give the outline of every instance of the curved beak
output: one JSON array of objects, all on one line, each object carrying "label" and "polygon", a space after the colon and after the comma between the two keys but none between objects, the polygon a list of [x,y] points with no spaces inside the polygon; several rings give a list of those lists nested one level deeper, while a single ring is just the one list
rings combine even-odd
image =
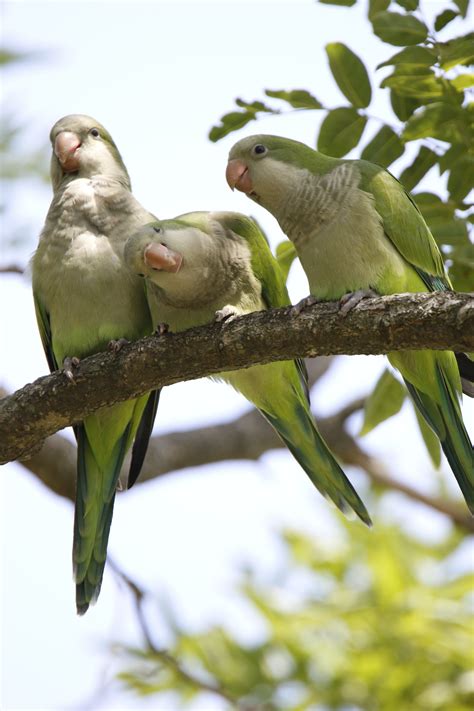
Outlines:
[{"label": "curved beak", "polygon": [[229,185],[232,190],[236,189],[248,195],[253,190],[253,186],[247,164],[243,161],[239,159],[233,159],[228,162],[226,170],[226,179]]},{"label": "curved beak", "polygon": [[154,242],[148,245],[144,251],[144,258],[145,264],[155,270],[176,273],[179,271],[183,261],[183,256],[177,252],[160,243]]},{"label": "curved beak", "polygon": [[74,172],[79,170],[79,158],[76,152],[81,145],[81,141],[75,132],[63,131],[56,137],[54,145],[54,152],[60,162],[62,169],[66,172]]}]

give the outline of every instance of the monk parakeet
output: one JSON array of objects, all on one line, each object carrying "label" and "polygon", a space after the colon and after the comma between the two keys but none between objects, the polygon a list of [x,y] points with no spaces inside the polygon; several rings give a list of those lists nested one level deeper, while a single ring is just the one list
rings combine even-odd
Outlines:
[{"label": "monk parakeet", "polygon": [[[127,236],[154,217],[133,198],[128,174],[118,150],[106,129],[93,118],[83,115],[70,115],[61,119],[53,126],[50,136],[53,148],[51,166],[53,198],[32,264],[33,290],[38,325],[50,369],[55,370],[64,365],[66,375],[73,380],[73,368],[79,359],[102,350],[122,339],[133,340],[152,333],[152,323],[143,282],[129,271],[123,261],[123,248]],[[102,580],[117,483],[124,456],[134,441],[129,478],[135,481],[142,465],[152,428],[159,394],[151,393],[142,397],[99,410],[74,427],[78,447],[73,556],[77,612],[82,615],[99,595]]]},{"label": "monk parakeet", "polygon": [[[369,290],[381,295],[408,292],[421,292],[452,289],[437,245],[415,203],[399,182],[382,167],[363,160],[336,159],[322,154],[297,141],[269,135],[256,135],[241,140],[231,148],[226,174],[229,185],[241,191],[271,212],[294,245],[309,281],[310,293],[319,300],[342,299],[348,305],[358,300],[346,295],[361,295]],[[401,372],[416,407],[438,437],[470,510],[474,514],[474,463],[472,446],[463,421],[460,407],[461,383],[454,354],[448,351],[406,351],[387,354],[391,364]]]},{"label": "monk parakeet", "polygon": [[[253,220],[237,213],[221,212],[194,212],[170,220],[155,222],[137,231],[126,243],[124,254],[126,262],[135,273],[147,278],[149,304],[155,325],[160,321],[167,323],[173,332],[258,310],[290,304],[282,274],[263,234]],[[370,524],[370,518],[362,502],[316,429],[309,407],[305,367],[301,360],[273,363],[220,374],[219,378],[229,383],[255,405],[278,433],[319,491],[345,512],[351,507],[365,523]]]}]

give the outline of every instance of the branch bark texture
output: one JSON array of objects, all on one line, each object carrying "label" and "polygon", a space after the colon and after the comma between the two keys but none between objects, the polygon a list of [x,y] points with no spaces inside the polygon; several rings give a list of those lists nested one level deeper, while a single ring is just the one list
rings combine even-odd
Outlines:
[{"label": "branch bark texture", "polygon": [[0,463],[23,457],[38,449],[46,437],[102,407],[137,396],[156,388],[182,381],[277,360],[333,354],[376,354],[408,349],[447,349],[461,351],[474,351],[474,295],[450,292],[431,294],[403,294],[364,300],[346,316],[341,316],[337,302],[317,304],[300,312],[291,307],[246,315],[228,323],[210,325],[180,333],[149,337],[123,347],[119,353],[101,353],[80,361],[73,384],[60,372],[45,376],[0,401]]}]

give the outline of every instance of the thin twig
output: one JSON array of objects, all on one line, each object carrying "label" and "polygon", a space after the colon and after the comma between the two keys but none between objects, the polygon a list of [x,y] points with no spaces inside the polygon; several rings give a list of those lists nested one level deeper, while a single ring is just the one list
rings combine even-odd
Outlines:
[{"label": "thin twig", "polygon": [[4,266],[0,266],[0,273],[8,273],[23,274],[24,272],[24,268],[20,267],[21,266],[15,264],[11,264],[11,265]]},{"label": "thin twig", "polygon": [[143,607],[143,604],[147,594],[125,573],[121,570],[117,563],[108,556],[108,564],[115,574],[127,587],[132,594],[134,602],[138,620],[148,651],[152,653],[162,664],[170,669],[186,683],[204,692],[213,693],[231,704],[236,708],[239,708],[238,701],[219,685],[210,683],[203,680],[194,675],[183,667],[177,659],[164,649],[157,648],[152,639]]}]

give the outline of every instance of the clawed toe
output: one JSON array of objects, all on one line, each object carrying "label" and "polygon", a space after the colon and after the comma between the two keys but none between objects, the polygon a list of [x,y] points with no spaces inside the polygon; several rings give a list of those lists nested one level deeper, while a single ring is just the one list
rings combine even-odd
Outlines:
[{"label": "clawed toe", "polygon": [[361,289],[354,292],[350,292],[341,297],[340,302],[340,312],[344,317],[361,301],[365,298],[373,297],[378,295],[374,290],[370,289]]},{"label": "clawed toe", "polygon": [[161,336],[169,332],[169,325],[166,323],[162,322],[157,325],[157,326],[154,332],[155,335],[157,335]]},{"label": "clawed toe", "polygon": [[226,305],[221,309],[215,312],[214,321],[217,322],[228,322],[232,320],[239,315],[237,309],[230,305]]},{"label": "clawed toe", "polygon": [[124,338],[122,338],[115,340],[113,339],[109,341],[107,348],[111,351],[115,353],[118,353],[124,345],[126,345],[130,343],[130,341]]},{"label": "clawed toe", "polygon": [[308,295],[308,296],[304,298],[299,302],[291,307],[291,315],[296,316],[301,315],[302,311],[311,306],[315,304],[320,302],[320,299],[312,295]]},{"label": "clawed toe", "polygon": [[80,360],[78,357],[72,356],[74,357],[65,357],[63,361],[63,371],[65,375],[71,383],[75,384],[74,371],[75,367],[76,369],[80,362]]}]

